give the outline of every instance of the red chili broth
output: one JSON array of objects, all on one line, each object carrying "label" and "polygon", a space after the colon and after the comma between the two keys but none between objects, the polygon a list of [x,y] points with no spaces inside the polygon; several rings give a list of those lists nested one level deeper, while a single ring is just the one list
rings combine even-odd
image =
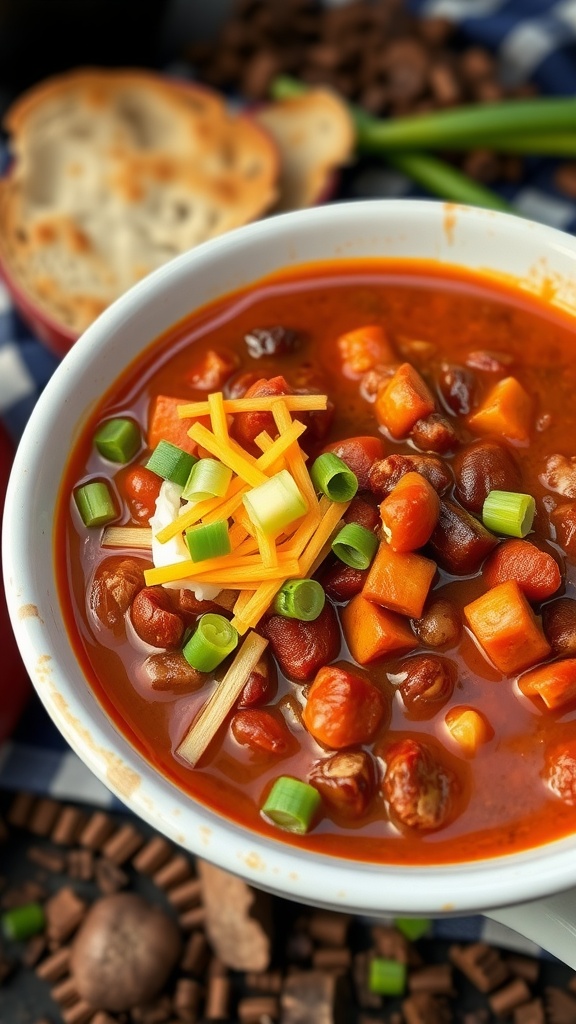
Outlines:
[{"label": "red chili broth", "polygon": [[[465,631],[459,649],[441,653],[457,663],[459,682],[448,705],[429,721],[411,721],[398,700],[393,698],[391,720],[383,726],[396,736],[424,733],[445,745],[462,778],[461,814],[443,830],[432,834],[404,833],[374,812],[357,827],[343,829],[326,815],[305,838],[280,831],[261,818],[258,809],[268,783],[280,774],[298,774],[299,755],[255,766],[224,725],[199,767],[193,770],[178,762],[171,752],[207,696],[205,690],[177,699],[159,694],[153,703],[136,691],[124,670],[133,656],[128,643],[99,634],[97,640],[84,612],[85,575],[89,570],[83,535],[70,513],[73,488],[86,477],[103,471],[91,441],[97,423],[106,416],[128,414],[145,424],[149,401],[157,393],[180,395],[190,401],[207,397],[183,383],[191,363],[207,348],[243,352],[243,335],[255,326],[280,323],[309,336],[305,347],[280,361],[242,357],[242,367],[270,377],[280,372],[297,385],[296,369],[311,370],[315,383],[337,400],[331,439],[379,432],[371,405],[358,395],[358,382],[341,377],[334,347],[335,337],[365,322],[382,322],[391,335],[433,341],[447,361],[463,362],[466,352],[481,348],[512,353],[515,374],[535,401],[536,418],[548,412],[552,419],[546,430],[535,430],[529,449],[517,449],[522,459],[525,487],[537,500],[536,537],[548,538],[548,513],[556,500],[538,481],[538,468],[551,451],[571,455],[571,441],[576,435],[576,361],[574,357],[576,321],[541,300],[500,281],[429,261],[344,261],[297,268],[274,275],[202,308],[170,329],[125,371],[91,414],[70,457],[62,483],[55,532],[55,569],[68,637],[90,686],[112,721],[148,762],[192,798],[251,830],[307,849],[347,858],[394,864],[458,862],[511,853],[546,843],[576,831],[576,807],[559,802],[542,783],[542,751],[547,742],[572,736],[576,711],[543,713],[490,665]],[[497,734],[473,759],[463,758],[448,740],[442,722],[449,706],[478,703]],[[481,577],[449,582],[441,572],[436,587],[457,596],[459,607],[483,592]],[[566,564],[566,594],[574,596],[575,566]],[[389,451],[413,452],[407,442],[389,443]],[[281,678],[277,698],[298,687]],[[390,691],[383,666],[370,671]],[[393,671],[400,658],[385,660],[385,671]],[[349,658],[344,645],[340,657]]]}]

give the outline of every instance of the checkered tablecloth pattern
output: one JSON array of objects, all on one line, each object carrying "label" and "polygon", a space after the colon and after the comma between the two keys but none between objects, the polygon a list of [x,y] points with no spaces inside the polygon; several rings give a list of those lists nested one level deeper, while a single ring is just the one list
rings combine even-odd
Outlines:
[{"label": "checkered tablecloth pattern", "polygon": [[[458,22],[466,39],[489,47],[497,55],[505,81],[516,84],[531,78],[545,94],[576,95],[576,0],[408,0],[408,4],[416,13],[445,16]],[[12,739],[0,747],[0,787],[15,789],[25,789],[61,798],[85,801],[100,806],[115,807],[116,800],[71,751],[52,724],[39,702],[33,698]],[[8,293],[0,283],[0,416],[17,444],[37,398],[57,366],[58,360],[33,336],[12,307]],[[502,193],[520,214],[571,233],[576,231],[576,205],[557,192],[553,185],[554,161],[545,158],[527,161],[527,174],[519,186],[502,185]],[[422,195],[404,177],[369,160],[343,177],[341,199]],[[534,954],[539,948],[504,927],[480,916],[437,920],[434,931],[439,937],[486,941]],[[6,156],[0,152],[0,168]],[[169,72],[179,73],[177,66]]]}]

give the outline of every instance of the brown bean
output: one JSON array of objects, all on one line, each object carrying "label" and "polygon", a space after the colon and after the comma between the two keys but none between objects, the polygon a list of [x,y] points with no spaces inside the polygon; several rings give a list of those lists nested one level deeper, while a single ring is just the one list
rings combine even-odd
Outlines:
[{"label": "brown bean", "polygon": [[123,617],[137,593],[145,585],[144,574],[146,563],[137,559],[118,556],[113,556],[100,563],[95,572],[90,589],[89,602],[91,611],[102,624],[116,633],[123,622]]},{"label": "brown bean", "polygon": [[184,623],[182,617],[174,611],[170,595],[163,587],[145,587],[136,596],[131,606],[130,613],[133,626],[140,639],[154,647],[165,648],[175,648],[180,644],[184,631]]},{"label": "brown bean", "polygon": [[454,450],[458,447],[460,441],[454,428],[444,415],[437,413],[431,413],[430,415],[417,421],[412,429],[410,436],[416,447],[425,452],[431,452],[437,454],[445,454]]},{"label": "brown bean", "polygon": [[542,609],[542,624],[546,638],[555,653],[561,655],[576,655],[576,600],[564,597],[545,605]]},{"label": "brown bean", "polygon": [[439,494],[443,493],[454,483],[450,467],[442,460],[432,455],[413,455],[393,454],[381,460],[376,461],[370,469],[369,478],[369,487],[380,501],[391,492],[402,476],[409,472],[418,472],[428,480]]},{"label": "brown bean", "polygon": [[316,764],[309,775],[314,786],[321,794],[325,802],[332,810],[346,818],[358,818],[365,814],[375,794],[376,782],[375,766],[372,757],[365,751],[342,751]]},{"label": "brown bean", "polygon": [[522,491],[522,479],[520,467],[512,450],[499,441],[479,440],[460,450],[454,457],[453,466],[456,479],[455,497],[469,511],[480,514],[487,495],[492,490]]},{"label": "brown bean", "polygon": [[508,373],[514,362],[514,357],[509,353],[495,352],[487,350],[475,350],[467,354],[466,362],[467,366],[486,372],[495,373]]},{"label": "brown bean", "polygon": [[437,384],[441,399],[448,411],[458,415],[468,415],[472,410],[478,386],[477,378],[470,370],[463,366],[446,363],[442,363],[437,378]]},{"label": "brown bean", "polygon": [[497,538],[492,534],[476,519],[465,510],[450,501],[442,500],[441,503],[439,520],[430,540],[429,545],[439,566],[454,575],[468,575],[476,572],[483,561],[498,543]]},{"label": "brown bean", "polygon": [[365,401],[374,402],[380,390],[394,374],[399,364],[393,364],[384,366],[378,366],[367,371],[362,377],[359,384],[359,391],[361,396]]},{"label": "brown bean", "polygon": [[151,655],[144,661],[142,668],[142,674],[146,682],[152,690],[159,691],[188,692],[198,689],[205,682],[207,675],[192,667],[180,652],[164,652]]},{"label": "brown bean", "polygon": [[266,651],[251,673],[241,693],[238,703],[238,708],[250,708],[262,704],[270,702],[275,695],[277,687],[277,672],[275,664],[269,654]]},{"label": "brown bean", "polygon": [[460,617],[455,607],[448,599],[438,598],[432,600],[421,618],[413,622],[414,630],[421,643],[434,648],[449,646],[454,646],[458,641],[461,631],[461,622]]},{"label": "brown bean", "polygon": [[422,831],[436,830],[446,824],[451,815],[457,781],[455,775],[438,760],[428,744],[408,738],[392,744],[386,753],[386,769],[382,785],[384,795],[389,804],[391,816],[402,825]]},{"label": "brown bean", "polygon": [[295,331],[277,324],[277,326],[262,328],[253,328],[245,335],[244,340],[249,356],[255,359],[272,356],[276,357],[287,354],[295,349],[298,342],[298,337]]},{"label": "brown bean", "polygon": [[312,679],[320,668],[336,658],[340,649],[341,640],[340,629],[334,608],[328,600],[317,620],[305,622],[274,615],[265,620],[260,630],[268,640],[282,672],[289,678],[298,682],[306,682]]},{"label": "brown bean", "polygon": [[295,740],[282,717],[274,714],[269,710],[263,709],[246,709],[237,712],[232,719],[231,727],[234,737],[238,743],[249,748],[255,756],[265,757],[270,755],[283,756],[295,748]]},{"label": "brown bean", "polygon": [[451,697],[455,683],[455,673],[453,664],[437,656],[424,654],[405,659],[394,674],[389,676],[390,681],[398,688],[405,706],[412,716],[419,719],[430,718]]},{"label": "brown bean", "polygon": [[338,560],[322,574],[320,581],[327,595],[334,600],[343,602],[349,600],[361,591],[367,578],[369,570],[361,570],[348,566]]}]

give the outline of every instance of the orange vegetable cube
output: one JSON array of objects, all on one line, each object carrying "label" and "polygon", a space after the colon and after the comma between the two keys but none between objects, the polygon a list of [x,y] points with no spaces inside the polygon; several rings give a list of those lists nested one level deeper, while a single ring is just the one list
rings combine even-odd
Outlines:
[{"label": "orange vegetable cube", "polygon": [[342,626],[345,638],[352,656],[359,664],[364,665],[385,654],[406,652],[418,646],[418,641],[405,618],[393,612],[388,611],[366,600],[361,594],[357,594],[344,608],[341,615]]},{"label": "orange vegetable cube", "polygon": [[178,406],[186,403],[187,399],[171,397],[164,395],[158,395],[154,401],[149,419],[148,434],[148,445],[153,450],[161,440],[165,440],[179,447],[190,454],[197,454],[197,445],[188,435],[188,431],[191,425],[192,421],[188,419],[180,419],[177,410]]},{"label": "orange vegetable cube", "polygon": [[379,365],[394,362],[396,358],[383,326],[372,324],[354,329],[340,336],[337,340],[337,346],[342,362],[342,371],[345,376],[356,380],[363,374]]},{"label": "orange vegetable cube", "polygon": [[440,500],[436,491],[424,476],[416,472],[409,472],[400,479],[391,492],[380,505],[380,511],[384,534],[394,552],[411,552],[425,545],[430,538],[439,518],[440,512]]},{"label": "orange vegetable cube", "polygon": [[531,420],[532,404],[530,397],[515,377],[508,377],[499,381],[490,391],[480,406],[468,419],[468,426],[475,432],[499,435],[510,441],[526,444],[529,440]]},{"label": "orange vegetable cube", "polygon": [[464,753],[468,756],[472,756],[476,753],[480,746],[492,738],[494,734],[493,730],[486,718],[480,712],[473,708],[462,706],[450,708],[445,717],[445,723],[454,740],[458,743]]},{"label": "orange vegetable cube", "polygon": [[530,666],[547,657],[551,652],[540,625],[516,580],[509,580],[491,589],[464,608],[464,616],[469,627],[487,656],[503,674],[512,674]]},{"label": "orange vegetable cube", "polygon": [[535,602],[544,600],[554,594],[561,586],[561,574],[558,564],[551,554],[540,549],[529,541],[521,539],[509,539],[500,544],[487,559],[483,569],[483,577],[488,585],[492,587],[511,579],[515,580],[528,599]]},{"label": "orange vegetable cube", "polygon": [[384,387],[378,392],[375,403],[375,414],[379,423],[387,428],[393,437],[399,439],[407,436],[417,420],[428,416],[435,408],[434,398],[420,374],[408,363],[403,363]]},{"label": "orange vegetable cube", "polygon": [[549,709],[560,708],[576,699],[576,658],[567,658],[543,665],[522,675],[518,681],[518,685],[522,693],[530,697],[539,697]]},{"label": "orange vegetable cube", "polygon": [[374,559],[362,591],[363,597],[392,611],[414,618],[421,618],[427,596],[436,571],[436,563],[420,555],[412,553],[396,553],[386,542],[382,542]]}]

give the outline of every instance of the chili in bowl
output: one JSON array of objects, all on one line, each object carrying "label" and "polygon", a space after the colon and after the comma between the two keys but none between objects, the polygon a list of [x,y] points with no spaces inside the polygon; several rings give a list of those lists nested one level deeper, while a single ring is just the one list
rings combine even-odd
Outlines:
[{"label": "chili in bowl", "polygon": [[571,405],[576,302],[571,285],[576,244],[558,232],[507,216],[425,202],[347,204],[281,217],[230,234],[171,262],[110,307],[67,356],[38,404],[18,453],[5,513],[4,554],[7,591],[17,637],[38,692],[61,730],[89,766],[138,813],[178,842],[262,886],[300,900],[365,912],[440,913],[484,910],[546,895],[573,885],[576,820],[576,607],[573,564],[576,482]]}]

